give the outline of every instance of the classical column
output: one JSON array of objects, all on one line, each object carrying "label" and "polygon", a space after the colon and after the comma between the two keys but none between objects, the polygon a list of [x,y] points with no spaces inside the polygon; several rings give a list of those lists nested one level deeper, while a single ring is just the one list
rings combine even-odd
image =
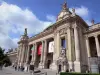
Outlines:
[{"label": "classical column", "polygon": [[[34,60],[34,51],[32,49],[32,57],[31,64],[33,64]],[[34,48],[34,43],[33,46]]]},{"label": "classical column", "polygon": [[25,61],[23,62],[26,62],[27,56],[28,46],[29,45],[25,46]]},{"label": "classical column", "polygon": [[95,37],[96,47],[98,56],[100,56],[100,48],[99,41],[97,35]]},{"label": "classical column", "polygon": [[20,63],[20,45],[18,48],[18,66]]},{"label": "classical column", "polygon": [[80,53],[79,40],[78,29],[79,28],[75,26],[74,28],[74,32],[75,44],[75,49],[76,59],[74,63],[74,68],[75,72],[80,72],[81,71],[80,60]]},{"label": "classical column", "polygon": [[79,28],[75,26],[74,28],[74,32],[75,44],[75,51],[76,57],[76,61],[80,61],[80,53],[79,42],[78,29]]},{"label": "classical column", "polygon": [[41,56],[39,66],[41,68],[43,68],[43,55],[44,45],[44,41],[42,41],[42,45]]},{"label": "classical column", "polygon": [[46,64],[47,50],[47,40],[45,40],[44,43],[44,54],[43,59],[44,69]]},{"label": "classical column", "polygon": [[61,47],[61,40],[59,32],[57,34],[57,42],[56,40],[57,46],[57,59],[60,55]]},{"label": "classical column", "polygon": [[34,47],[35,50],[34,55],[34,65],[35,65],[37,53],[37,43],[35,43],[34,45],[35,49]]},{"label": "classical column", "polygon": [[86,37],[86,45],[88,57],[91,57],[90,50],[89,39],[90,38]]},{"label": "classical column", "polygon": [[22,53],[21,62],[23,66],[24,59],[24,55],[25,51],[24,53],[25,49],[25,45],[23,45],[22,48]]},{"label": "classical column", "polygon": [[[68,59],[68,63],[69,63],[69,69],[73,69],[73,62],[72,62],[72,57],[73,57],[72,51],[74,51],[74,50],[72,50],[73,47],[72,46],[73,45],[72,43],[75,43],[72,41],[72,29],[70,27],[68,27],[66,36],[67,36],[67,40],[66,41],[68,41],[66,42],[67,43],[67,46],[66,47],[69,47],[66,50],[67,53],[66,53],[67,55],[66,55]],[[67,42],[68,42],[68,43]]]},{"label": "classical column", "polygon": [[42,46],[41,57],[41,61],[43,64],[43,60],[44,52],[44,41],[42,41]]},{"label": "classical column", "polygon": [[19,66],[21,62],[22,52],[22,45],[20,45],[20,49],[19,58]]},{"label": "classical column", "polygon": [[26,62],[27,64],[29,60],[29,56],[30,46],[28,45],[27,57],[26,58]]},{"label": "classical column", "polygon": [[67,39],[68,43],[67,48],[68,46],[67,50],[68,48],[68,54],[67,52],[68,56],[68,60],[71,61],[72,61],[72,39],[71,34],[71,30],[70,26],[67,30],[67,35],[65,36],[69,37]]}]

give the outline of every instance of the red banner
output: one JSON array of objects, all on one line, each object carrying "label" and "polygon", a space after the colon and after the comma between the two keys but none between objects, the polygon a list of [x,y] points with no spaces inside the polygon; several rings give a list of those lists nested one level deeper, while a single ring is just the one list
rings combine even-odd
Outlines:
[{"label": "red banner", "polygon": [[38,55],[41,55],[42,45],[42,44],[38,46]]}]

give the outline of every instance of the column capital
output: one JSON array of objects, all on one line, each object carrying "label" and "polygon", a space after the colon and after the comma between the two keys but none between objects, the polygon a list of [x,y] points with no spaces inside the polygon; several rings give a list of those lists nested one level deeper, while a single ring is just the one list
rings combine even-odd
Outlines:
[{"label": "column capital", "polygon": [[96,38],[98,38],[98,35],[96,34],[93,36]]},{"label": "column capital", "polygon": [[78,24],[77,26],[76,21],[73,27],[76,28],[78,28]]},{"label": "column capital", "polygon": [[85,39],[88,40],[89,36],[87,35],[86,34]]}]

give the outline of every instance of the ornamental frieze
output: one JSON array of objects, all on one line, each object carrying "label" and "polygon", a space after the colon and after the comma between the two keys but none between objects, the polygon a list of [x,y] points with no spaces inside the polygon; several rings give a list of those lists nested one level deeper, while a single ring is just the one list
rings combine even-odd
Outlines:
[{"label": "ornamental frieze", "polygon": [[60,30],[59,33],[61,35],[66,34],[67,33],[66,28],[64,28]]}]

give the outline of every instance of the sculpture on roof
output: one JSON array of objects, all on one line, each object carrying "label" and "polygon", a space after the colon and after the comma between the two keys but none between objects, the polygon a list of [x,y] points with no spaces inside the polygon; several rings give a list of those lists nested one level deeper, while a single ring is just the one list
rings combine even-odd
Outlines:
[{"label": "sculpture on roof", "polygon": [[62,6],[62,9],[60,13],[57,18],[57,21],[59,21],[68,17],[71,15],[71,11],[70,13],[69,9],[67,5],[67,3],[66,0]]},{"label": "sculpture on roof", "polygon": [[67,2],[65,1],[62,7],[63,10],[67,10],[68,9],[67,6]]},{"label": "sculpture on roof", "polygon": [[27,36],[27,28],[25,28],[24,35]]}]

